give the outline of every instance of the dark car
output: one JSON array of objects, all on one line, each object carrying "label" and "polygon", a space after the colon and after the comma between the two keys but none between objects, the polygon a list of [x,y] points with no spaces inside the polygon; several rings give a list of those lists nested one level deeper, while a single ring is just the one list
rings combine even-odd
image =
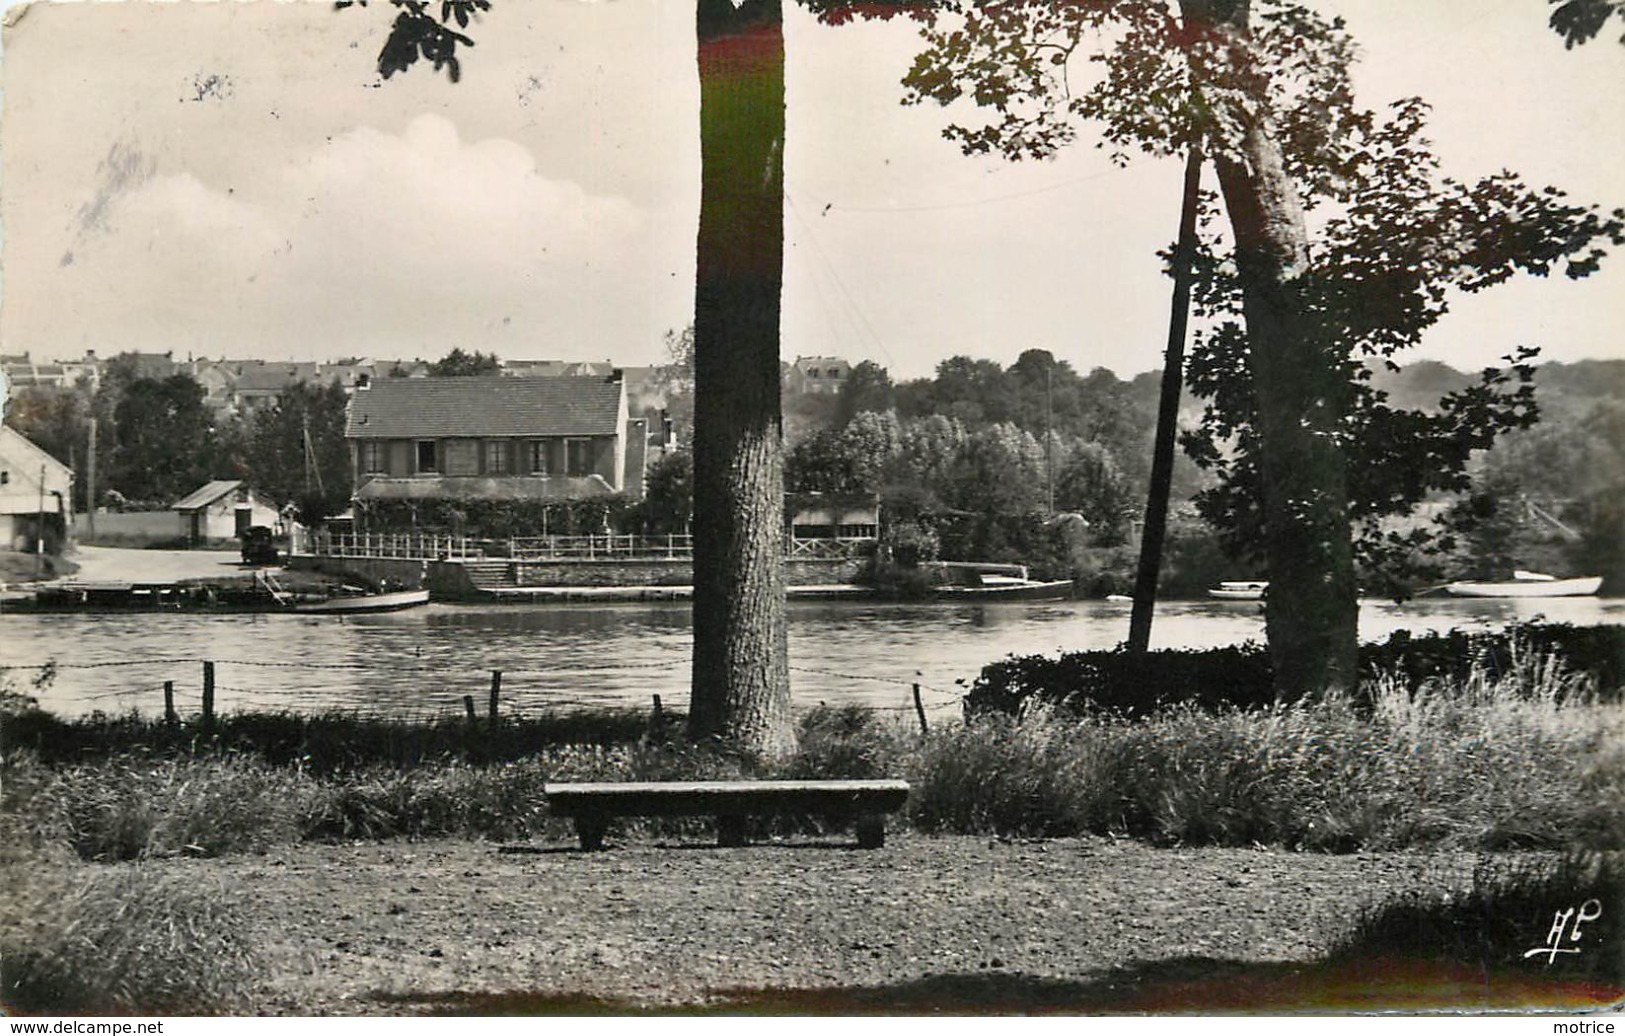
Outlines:
[{"label": "dark car", "polygon": [[275,564],[280,559],[273,537],[272,530],[265,526],[250,526],[241,535],[241,558],[244,563],[255,564]]}]

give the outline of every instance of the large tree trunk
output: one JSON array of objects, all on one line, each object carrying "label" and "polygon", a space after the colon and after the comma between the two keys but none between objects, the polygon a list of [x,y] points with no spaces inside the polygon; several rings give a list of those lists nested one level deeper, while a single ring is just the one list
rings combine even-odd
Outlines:
[{"label": "large tree trunk", "polygon": [[[1295,283],[1308,267],[1307,235],[1301,205],[1269,123],[1255,112],[1243,114],[1244,138],[1217,152],[1214,161],[1233,232],[1242,284],[1250,370],[1255,397],[1269,586],[1266,604],[1266,628],[1277,694],[1318,693],[1355,686],[1358,662],[1357,597],[1348,509],[1346,460],[1336,438],[1342,416],[1340,373],[1318,346]],[[1207,20],[1220,34],[1245,35],[1248,13],[1246,0],[1183,0],[1186,17]]]},{"label": "large tree trunk", "polygon": [[1173,260],[1173,288],[1150,479],[1133,600],[1128,647],[1132,653],[1145,653],[1149,648],[1171,488],[1189,311],[1197,242],[1196,227],[1200,203],[1200,184],[1203,159],[1200,147],[1192,146],[1187,155],[1184,174],[1180,223]]},{"label": "large tree trunk", "polygon": [[782,557],[783,489],[779,346],[783,245],[782,155],[785,123],[782,18],[779,0],[699,0],[697,21],[701,108],[702,196],[698,241],[695,331],[693,680],[689,731],[697,738],[717,738],[757,759],[782,756],[795,748],[790,711]]}]

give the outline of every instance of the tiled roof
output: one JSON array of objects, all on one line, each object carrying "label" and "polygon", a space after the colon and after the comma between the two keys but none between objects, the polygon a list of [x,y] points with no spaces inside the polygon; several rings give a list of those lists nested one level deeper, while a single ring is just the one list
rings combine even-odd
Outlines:
[{"label": "tiled roof", "polygon": [[502,373],[507,376],[534,376],[557,377],[582,376],[609,376],[615,368],[612,362],[550,360],[513,360],[503,362]]},{"label": "tiled roof", "polygon": [[278,362],[244,367],[237,378],[234,387],[237,392],[267,391],[278,392],[285,390],[297,382],[314,380],[318,371],[314,363],[284,363]]},{"label": "tiled roof", "polygon": [[472,377],[412,379],[387,377],[373,380],[368,388],[356,391],[350,403],[346,434],[350,438],[385,439],[458,437],[605,436],[618,434],[622,384],[602,377]]}]

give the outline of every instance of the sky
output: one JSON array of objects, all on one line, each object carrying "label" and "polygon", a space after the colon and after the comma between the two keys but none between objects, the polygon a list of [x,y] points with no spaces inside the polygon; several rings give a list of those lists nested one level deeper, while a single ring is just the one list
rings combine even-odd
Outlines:
[{"label": "sky", "polygon": [[[130,351],[260,359],[437,358],[456,346],[512,358],[661,363],[664,335],[691,322],[700,168],[692,3],[669,0],[496,0],[477,26],[457,85],[423,66],[384,82],[373,66],[390,18],[387,4],[338,12],[328,2],[126,3],[5,5],[0,131],[0,352],[45,360]],[[898,378],[921,377],[955,353],[1011,362],[1026,348],[1046,348],[1081,371],[1104,366],[1126,376],[1160,366],[1170,290],[1155,256],[1177,227],[1179,163],[1139,158],[1120,170],[1093,147],[1092,130],[1050,162],[965,158],[940,130],[975,111],[901,105],[901,80],[919,40],[905,22],[825,27],[787,3],[786,257],[781,353],[876,360]],[[1521,0],[1316,0],[1320,11],[1345,16],[1364,56],[1355,78],[1369,106],[1416,94],[1435,105],[1431,135],[1448,174],[1467,179],[1509,168],[1589,202],[1625,206],[1624,49],[1611,36],[1571,52],[1545,28],[1546,3]],[[1625,255],[1586,282],[1527,279],[1462,299],[1412,356],[1475,369],[1525,344],[1556,361],[1625,356]]]}]

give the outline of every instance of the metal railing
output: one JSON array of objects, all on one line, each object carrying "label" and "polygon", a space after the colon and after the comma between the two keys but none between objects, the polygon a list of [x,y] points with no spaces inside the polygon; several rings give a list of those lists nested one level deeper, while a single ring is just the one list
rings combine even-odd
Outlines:
[{"label": "metal railing", "polygon": [[[305,533],[294,552],[329,557],[467,561],[489,559],[524,561],[586,560],[690,560],[693,556],[693,536],[686,534],[647,536],[624,534],[522,537],[487,539],[427,533]],[[852,557],[875,540],[863,537],[811,538],[785,538],[786,559],[840,559]]]},{"label": "metal railing", "polygon": [[543,560],[621,558],[656,559],[690,559],[693,553],[693,540],[690,534],[670,534],[662,536],[645,536],[613,534],[600,535],[523,537],[511,538],[505,542],[509,557],[518,560]]},{"label": "metal railing", "polygon": [[470,560],[486,557],[486,541],[441,534],[395,533],[306,533],[301,544],[295,544],[295,552],[328,557],[423,560]]}]

